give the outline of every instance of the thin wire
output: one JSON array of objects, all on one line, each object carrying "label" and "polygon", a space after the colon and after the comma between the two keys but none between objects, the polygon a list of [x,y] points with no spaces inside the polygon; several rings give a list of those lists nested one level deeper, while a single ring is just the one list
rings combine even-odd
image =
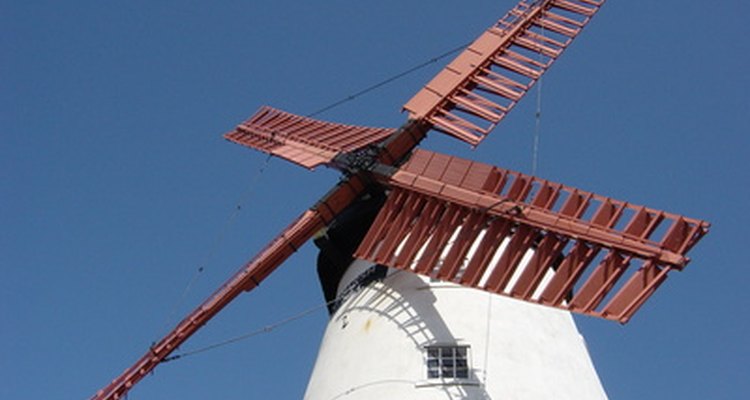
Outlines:
[{"label": "thin wire", "polygon": [[439,61],[460,51],[467,47],[471,43],[467,43],[448,51],[429,60],[408,69],[382,81],[359,91],[307,115],[309,117],[313,117],[328,111],[350,101],[357,99],[359,97],[402,78]]},{"label": "thin wire", "polygon": [[207,254],[202,263],[204,265],[212,259],[225,238],[227,232],[235,222],[243,207],[250,199],[255,192],[256,186],[259,180],[266,170],[272,158],[270,153],[265,159],[263,163],[252,178],[248,186],[241,196],[234,209],[226,221],[212,247],[211,251]]},{"label": "thin wire", "polygon": [[488,373],[489,357],[491,337],[491,330],[492,308],[493,294],[488,292],[488,302],[486,324],[485,351],[484,358],[483,377],[482,381],[485,388],[487,387]]},{"label": "thin wire", "polygon": [[212,350],[254,337],[259,335],[269,333],[282,326],[303,318],[315,312],[327,307],[329,303],[325,303],[311,308],[287,318],[248,333],[198,349],[181,353],[176,355],[165,358],[161,363],[166,363]]},{"label": "thin wire", "polygon": [[535,175],[537,174],[539,159],[539,150],[541,131],[542,102],[542,88],[543,78],[539,77],[537,84],[537,106],[535,116],[535,127],[533,139],[532,158],[532,168],[531,175]]},{"label": "thin wire", "polygon": [[165,329],[168,329],[178,310],[184,303],[188,295],[198,279],[204,271],[206,266],[212,261],[218,250],[225,240],[226,234],[236,220],[244,204],[248,202],[254,192],[255,187],[260,178],[266,170],[271,160],[272,156],[268,155],[261,166],[251,179],[247,189],[243,192],[231,214],[228,216],[209,250],[200,262],[192,277],[171,309],[165,322]]},{"label": "thin wire", "polygon": [[[535,128],[533,137],[532,154],[532,162],[531,175],[536,175],[538,170],[539,156],[539,150],[541,131],[542,103],[543,74],[538,78],[537,85],[537,95],[535,119]],[[540,49],[539,56],[539,62],[543,62],[543,55]],[[543,26],[541,29],[541,35],[544,36],[545,31]]]},{"label": "thin wire", "polygon": [[[352,101],[366,94],[386,85],[394,82],[432,64],[437,62],[462,50],[470,45],[469,43],[463,45],[450,50],[422,63],[390,77],[386,79],[330,104],[306,115],[307,118],[312,118],[338,107],[350,101]],[[320,148],[313,154],[319,156],[326,152],[325,148]],[[273,156],[272,152],[269,157]]]},{"label": "thin wire", "polygon": [[[280,327],[303,318],[320,310],[328,308],[329,306],[338,303],[367,286],[356,286],[344,291],[337,297],[329,301],[305,310],[274,323],[244,334],[194,350],[181,353],[165,358],[162,363],[173,361],[212,350],[232,344],[263,334],[267,334],[272,332],[276,329]],[[398,275],[403,272],[401,269],[390,274],[388,277],[392,277]]]}]

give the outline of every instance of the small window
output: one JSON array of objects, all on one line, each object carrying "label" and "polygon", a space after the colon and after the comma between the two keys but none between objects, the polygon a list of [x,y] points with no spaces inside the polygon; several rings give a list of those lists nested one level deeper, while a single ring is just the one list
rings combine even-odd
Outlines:
[{"label": "small window", "polygon": [[426,347],[427,379],[469,379],[468,354],[468,346],[430,346]]}]

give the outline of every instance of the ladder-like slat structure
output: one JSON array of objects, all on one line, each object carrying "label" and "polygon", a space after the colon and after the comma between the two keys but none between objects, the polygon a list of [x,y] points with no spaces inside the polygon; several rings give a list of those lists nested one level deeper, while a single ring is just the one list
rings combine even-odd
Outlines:
[{"label": "ladder-like slat structure", "polygon": [[428,121],[436,129],[476,146],[508,113],[561,54],[600,8],[605,0],[544,0],[540,1],[522,1],[494,25],[484,33],[408,102],[404,107],[410,114],[410,118]]},{"label": "ladder-like slat structure", "polygon": [[625,323],[665,280],[669,271],[683,269],[689,261],[685,254],[709,230],[706,222],[635,205],[511,171],[450,156],[418,150],[407,163],[387,178],[382,178],[393,190],[355,255],[376,263],[491,292]]},{"label": "ladder-like slat structure", "polygon": [[396,129],[363,127],[322,121],[296,115],[266,106],[261,108],[257,113],[224,136],[228,140],[287,160],[310,169],[323,164],[329,164],[338,154],[352,152],[381,141],[393,134]]}]

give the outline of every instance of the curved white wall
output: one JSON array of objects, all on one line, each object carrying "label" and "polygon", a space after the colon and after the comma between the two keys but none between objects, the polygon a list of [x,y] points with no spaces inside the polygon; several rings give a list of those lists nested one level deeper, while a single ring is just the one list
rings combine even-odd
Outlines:
[{"label": "curved white wall", "polygon": [[[407,272],[391,271],[383,282],[377,282],[351,295],[332,317],[324,335],[318,357],[305,396],[307,400],[355,399],[360,400],[405,399],[416,400],[427,399],[600,400],[606,398],[581,336],[568,312],[539,306],[446,283],[434,282]],[[470,379],[458,381],[427,380],[424,346],[437,344],[469,345]],[[348,270],[339,287],[340,291],[372,264],[357,260]]]}]

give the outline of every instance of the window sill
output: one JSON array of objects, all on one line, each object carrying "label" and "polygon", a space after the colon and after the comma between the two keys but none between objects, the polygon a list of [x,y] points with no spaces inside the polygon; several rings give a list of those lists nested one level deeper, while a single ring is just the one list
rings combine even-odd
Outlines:
[{"label": "window sill", "polygon": [[429,379],[415,382],[415,388],[441,387],[450,386],[464,386],[477,387],[482,385],[478,380],[474,379]]}]

